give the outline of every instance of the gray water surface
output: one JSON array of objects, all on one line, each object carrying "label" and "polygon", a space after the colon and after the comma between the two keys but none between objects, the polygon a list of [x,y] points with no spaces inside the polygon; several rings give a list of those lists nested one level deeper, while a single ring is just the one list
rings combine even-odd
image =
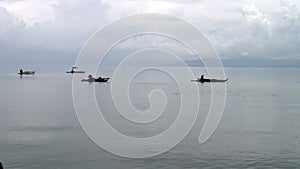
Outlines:
[{"label": "gray water surface", "polygon": [[[66,169],[83,168],[87,169],[104,168],[141,168],[145,169],[160,168],[300,168],[300,80],[299,75],[300,69],[296,68],[226,68],[226,74],[229,78],[226,105],[222,120],[214,135],[204,144],[199,144],[198,139],[210,102],[210,84],[198,84],[201,98],[200,107],[201,112],[193,128],[186,138],[178,146],[163,154],[155,157],[144,159],[133,159],[116,156],[100,148],[90,140],[79,124],[72,100],[72,76],[63,73],[47,74],[38,74],[21,78],[15,74],[5,74],[0,76],[0,160],[6,168],[19,169],[47,169],[57,168]],[[165,116],[156,123],[138,127],[122,120],[116,112],[113,106],[113,102],[109,99],[110,83],[104,84],[95,84],[96,97],[99,105],[104,112],[105,117],[111,122],[113,127],[123,133],[136,137],[146,137],[154,135],[166,129],[176,117],[180,95],[193,95],[196,91],[192,91],[187,88],[181,91],[172,82],[168,81],[161,83],[140,80],[130,85],[131,101],[135,107],[141,110],[149,109],[148,92],[156,88],[162,89],[169,98]],[[203,69],[193,68],[195,74],[201,74]],[[82,83],[87,86],[92,84]],[[179,73],[181,68],[177,68]],[[191,82],[186,82],[188,86]]]}]

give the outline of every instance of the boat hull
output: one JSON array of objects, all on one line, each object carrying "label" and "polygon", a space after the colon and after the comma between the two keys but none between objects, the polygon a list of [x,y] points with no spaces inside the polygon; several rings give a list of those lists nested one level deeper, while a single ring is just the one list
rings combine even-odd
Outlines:
[{"label": "boat hull", "polygon": [[65,73],[73,73],[71,74],[76,73],[86,73],[83,71],[68,71]]},{"label": "boat hull", "polygon": [[17,73],[20,75],[34,75],[35,73],[35,71],[25,71],[22,73]]},{"label": "boat hull", "polygon": [[228,78],[224,80],[223,79],[219,80],[221,79],[202,79],[190,80],[193,82],[198,82],[202,83],[209,82],[215,83],[216,82],[224,82],[228,81]]},{"label": "boat hull", "polygon": [[111,78],[98,78],[96,79],[83,79],[80,81],[85,82],[109,82],[107,81]]}]

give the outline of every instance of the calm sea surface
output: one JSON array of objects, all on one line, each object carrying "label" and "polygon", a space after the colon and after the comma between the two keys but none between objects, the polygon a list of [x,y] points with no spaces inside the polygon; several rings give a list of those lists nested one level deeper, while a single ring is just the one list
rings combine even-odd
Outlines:
[{"label": "calm sea surface", "polygon": [[[158,88],[164,91],[168,99],[164,115],[154,123],[143,126],[136,126],[121,119],[116,112],[109,94],[112,83],[95,84],[96,99],[104,115],[114,128],[124,134],[136,137],[147,137],[155,135],[165,130],[172,124],[178,112],[181,95],[193,95],[197,92],[201,95],[200,108],[200,114],[193,128],[186,138],[177,146],[171,150],[159,156],[143,159],[133,159],[116,156],[100,148],[90,140],[81,127],[73,105],[72,92],[72,75],[61,73],[50,74],[39,72],[34,76],[28,76],[21,78],[14,73],[8,73],[0,75],[0,160],[6,168],[19,169],[63,169],[130,168],[146,169],[169,168],[277,168],[300,168],[300,68],[226,68],[225,72],[229,80],[227,84],[227,97],[225,109],[221,122],[213,136],[205,144],[199,144],[198,139],[205,117],[210,105],[211,91],[209,84],[197,84],[200,91],[191,91],[188,87],[192,82],[188,81],[185,88],[180,90],[171,80],[160,75],[161,79],[152,79],[150,71],[146,76],[139,78],[130,85],[129,90],[131,102],[138,110],[146,110],[151,106],[147,99],[150,91]],[[199,68],[192,68],[194,73],[198,75],[202,74],[203,70]],[[93,84],[81,83],[91,90]],[[179,74],[182,68],[176,68]]]}]

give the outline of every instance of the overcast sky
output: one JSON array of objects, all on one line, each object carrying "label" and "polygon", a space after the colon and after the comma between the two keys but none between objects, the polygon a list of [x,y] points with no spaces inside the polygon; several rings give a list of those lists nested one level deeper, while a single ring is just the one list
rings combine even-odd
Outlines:
[{"label": "overcast sky", "polygon": [[[111,22],[128,15],[144,13],[162,13],[177,16],[190,22],[206,35],[216,48],[219,53],[221,58],[225,59],[230,58],[254,58],[258,59],[262,58],[266,59],[300,59],[300,50],[299,46],[300,42],[300,0],[229,0],[225,1],[221,0],[162,0],[158,1],[142,0],[40,0],[0,0],[0,60],[2,65],[9,64],[14,64],[19,65],[27,60],[30,63],[45,63],[54,64],[61,63],[70,65],[74,63],[79,52],[83,45],[94,32]],[[122,49],[130,48],[138,42],[138,38],[127,42],[128,46],[122,44]]]}]

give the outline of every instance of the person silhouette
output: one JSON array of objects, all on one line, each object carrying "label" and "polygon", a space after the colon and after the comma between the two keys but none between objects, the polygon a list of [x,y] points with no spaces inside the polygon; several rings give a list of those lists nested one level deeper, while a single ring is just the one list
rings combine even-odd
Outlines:
[{"label": "person silhouette", "polygon": [[[24,73],[22,69],[20,69],[20,75],[22,75]],[[1,168],[0,167],[0,169],[1,169]]]},{"label": "person silhouette", "polygon": [[203,83],[207,80],[205,78],[204,80],[204,75],[201,75],[201,77],[199,79],[200,82]]},{"label": "person silhouette", "polygon": [[90,82],[94,82],[95,81],[95,77],[94,79],[92,75],[88,75],[88,81]]},{"label": "person silhouette", "polygon": [[1,162],[0,163],[0,169],[3,169],[3,166]]}]

